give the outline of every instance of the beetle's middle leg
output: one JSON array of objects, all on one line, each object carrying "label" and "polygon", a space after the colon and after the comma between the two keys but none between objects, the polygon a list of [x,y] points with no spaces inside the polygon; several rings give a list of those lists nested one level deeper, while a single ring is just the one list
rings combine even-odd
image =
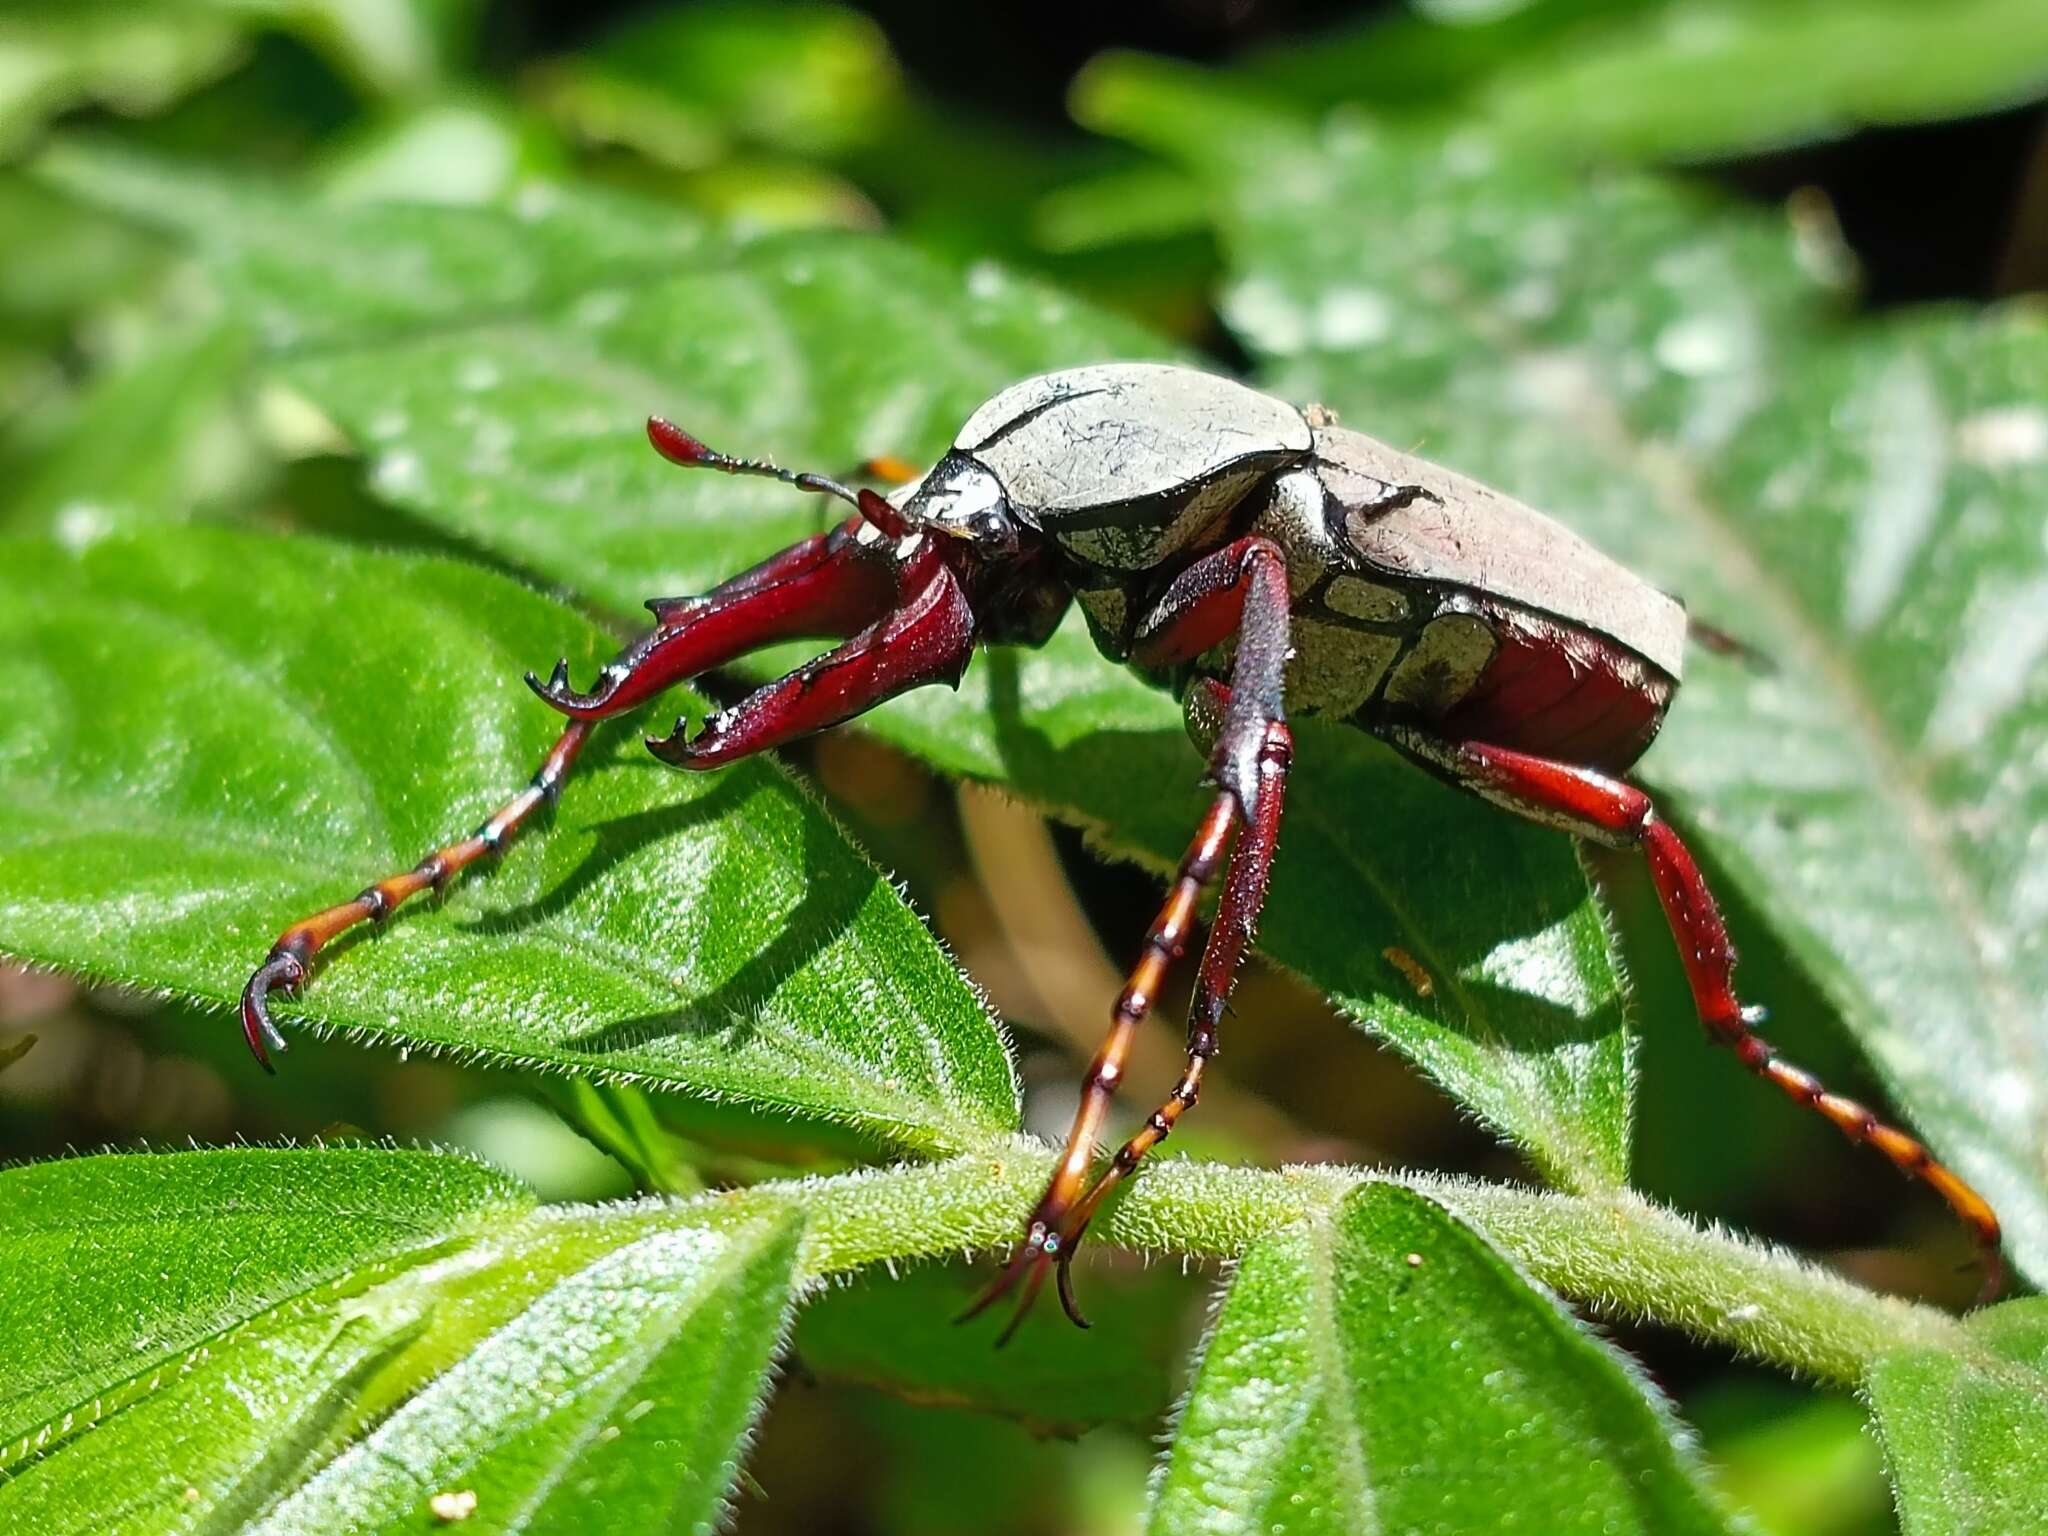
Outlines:
[{"label": "beetle's middle leg", "polygon": [[[1273,541],[1252,535],[1197,560],[1176,578],[1136,632],[1135,659],[1145,666],[1168,667],[1195,659],[1235,633],[1239,643],[1229,688],[1198,682],[1189,700],[1190,717],[1214,740],[1209,777],[1220,788],[1178,867],[1172,886],[1113,1010],[1111,1026],[1084,1079],[1082,1095],[1061,1159],[1010,1263],[963,1315],[973,1317],[1021,1281],[1024,1287],[1004,1341],[1014,1332],[1043,1284],[1047,1265],[1058,1265],[1062,1302],[1074,1322],[1086,1326],[1073,1302],[1067,1269],[1080,1236],[1103,1198],[1195,1101],[1206,1059],[1216,1050],[1216,1028],[1264,898],[1291,755],[1291,740],[1281,708],[1289,640],[1289,597],[1285,556]],[[1220,871],[1235,838],[1222,910],[1208,940],[1189,1028],[1189,1064],[1175,1090],[1097,1182],[1088,1183],[1095,1150],[1134,1038],[1174,962],[1185,953],[1202,893]]]},{"label": "beetle's middle leg", "polygon": [[1640,788],[1594,770],[1481,743],[1445,740],[1415,729],[1396,727],[1383,732],[1392,744],[1437,775],[1517,814],[1614,848],[1639,850],[1646,858],[1668,925],[1677,941],[1701,1022],[1711,1040],[1732,1050],[1745,1067],[1830,1121],[1849,1141],[1873,1146],[1908,1177],[1927,1184],[1944,1200],[1980,1246],[1985,1272],[1982,1301],[1997,1295],[2003,1281],[1999,1222],[1989,1203],[1914,1136],[1882,1121],[1864,1105],[1829,1090],[1811,1073],[1784,1059],[1756,1030],[1763,1011],[1741,1006],[1734,988],[1735,953],[1721,913],[1688,848]]},{"label": "beetle's middle leg", "polygon": [[[1284,722],[1268,723],[1258,765],[1261,781],[1254,814],[1245,822],[1233,849],[1217,911],[1204,950],[1187,1019],[1187,1062],[1181,1079],[1135,1134],[1125,1142],[1065,1220],[1066,1239],[1058,1273],[1062,1302],[1070,1317],[1082,1322],[1070,1290],[1069,1269],[1074,1248],[1107,1195],[1135,1170],[1142,1157],[1169,1136],[1183,1114],[1197,1103],[1207,1061],[1217,1053],[1221,1022],[1243,960],[1253,940],[1269,886],[1293,748],[1291,733]],[[1231,690],[1206,680],[1195,684],[1198,693],[1190,698],[1190,731],[1199,737],[1211,734],[1201,714],[1226,712]]]}]

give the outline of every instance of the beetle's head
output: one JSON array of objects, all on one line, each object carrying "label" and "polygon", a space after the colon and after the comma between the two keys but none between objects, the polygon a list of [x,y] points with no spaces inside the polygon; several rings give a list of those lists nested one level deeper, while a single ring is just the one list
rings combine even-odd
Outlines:
[{"label": "beetle's head", "polygon": [[942,459],[903,501],[901,509],[906,524],[944,539],[953,565],[974,593],[979,635],[986,640],[1037,645],[1048,639],[1071,602],[1072,590],[1060,572],[1058,554],[1051,542],[1017,515],[998,477],[972,457],[955,452]]},{"label": "beetle's head", "polygon": [[845,501],[857,509],[862,519],[887,540],[904,541],[913,533],[936,534],[944,563],[961,583],[975,609],[977,634],[983,639],[1037,645],[1050,637],[1073,598],[1054,544],[1016,514],[1000,482],[990,470],[963,454],[949,453],[898,504],[867,488],[852,489],[828,477],[723,454],[661,417],[651,417],[647,429],[652,445],[672,463],[733,474],[762,476]]},{"label": "beetle's head", "polygon": [[963,454],[948,454],[928,473],[902,507],[906,520],[935,534],[971,544],[980,556],[999,558],[1017,555],[1025,541],[1025,530],[1013,512],[1005,489],[989,469]]}]

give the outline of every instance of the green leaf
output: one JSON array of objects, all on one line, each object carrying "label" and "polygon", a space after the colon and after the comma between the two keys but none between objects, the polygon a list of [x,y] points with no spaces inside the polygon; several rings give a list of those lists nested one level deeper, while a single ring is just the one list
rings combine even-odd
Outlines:
[{"label": "green leaf", "polygon": [[1505,1510],[1530,1529],[1561,1532],[1720,1531],[1727,1527],[1674,1420],[1648,1383],[1479,1237],[1412,1190],[1377,1184],[1354,1192],[1329,1216],[1302,1223],[1257,1242],[1239,1265],[1205,1350],[1153,1500],[1152,1531],[1328,1532],[1341,1536],[1379,1531],[1499,1529]]},{"label": "green leaf", "polygon": [[[487,262],[486,213],[321,208],[303,219],[166,194],[175,181],[77,153],[56,163],[64,182],[153,218],[200,217],[224,290],[252,308],[262,333],[323,340],[282,360],[284,373],[372,454],[372,487],[388,500],[626,615],[646,596],[701,590],[820,523],[820,509],[776,486],[677,473],[645,448],[640,422],[658,409],[719,445],[832,471],[880,452],[935,458],[979,400],[1008,381],[1052,367],[1107,356],[1161,355],[1158,340],[984,264],[961,276],[881,240],[804,234],[735,245],[714,239],[655,278],[593,277],[589,242],[556,237],[471,278],[504,302],[476,306],[451,287],[426,289],[404,337],[390,334],[386,300],[349,307],[394,269],[434,267],[448,248]],[[1437,787],[1354,734],[1321,731],[1304,754],[1263,947],[1416,1059],[1559,1181],[1578,1188],[1616,1185],[1626,1172],[1629,1061],[1617,985],[1598,914],[1566,842],[1519,826]],[[997,780],[1164,866],[1177,859],[1199,813],[1199,767],[1171,701],[1100,659],[1075,622],[1039,657],[997,652],[978,663],[957,699],[928,689],[876,712],[866,724],[952,771]],[[1425,998],[1385,954],[1404,949],[1437,978]]]},{"label": "green leaf", "polygon": [[1224,308],[1279,394],[1327,401],[1349,422],[1492,482],[1552,513],[1776,659],[1768,672],[1701,654],[1644,772],[1840,1005],[1858,1038],[1941,1154],[1999,1207],[2021,1266],[2048,1276],[2048,960],[2034,829],[2048,816],[2047,561],[2037,514],[2048,488],[2048,320],[2025,310],[1906,314],[1849,325],[1817,272],[1835,267],[1809,230],[1725,211],[1640,176],[1579,178],[1485,140],[1425,141],[1341,128],[1314,139],[1271,116],[1206,114],[1186,75],[1098,77],[1091,110],[1219,175],[1235,275]]},{"label": "green leaf", "polygon": [[1347,100],[1386,113],[1457,114],[1462,123],[1483,122],[1512,143],[1650,157],[1707,158],[1846,136],[1868,125],[1928,121],[1993,111],[2037,98],[2048,86],[2048,17],[2034,0],[1798,0],[1722,0],[1705,7],[1660,0],[1534,0],[1484,20],[1399,15],[1344,33],[1275,49],[1251,61],[1247,73],[1279,101],[1324,104]]},{"label": "green leaf", "polygon": [[868,140],[899,103],[900,81],[886,38],[874,21],[856,11],[832,5],[723,2],[648,13],[619,28],[595,46],[546,68],[540,79],[541,102],[567,127],[598,142],[623,144],[672,169],[698,169],[731,153],[735,139],[809,158],[831,156]]},{"label": "green leaf", "polygon": [[12,0],[0,17],[0,157],[14,150],[47,121],[81,105],[100,105],[129,116],[153,115],[233,68],[246,56],[249,34],[269,30],[295,34],[366,91],[386,94],[412,90],[428,82],[439,69],[442,44],[433,12],[451,9],[440,0]]},{"label": "green leaf", "polygon": [[244,438],[245,412],[234,392],[247,380],[247,340],[233,324],[208,323],[170,329],[132,362],[99,375],[77,403],[74,414],[54,441],[44,443],[30,470],[0,498],[0,524],[12,532],[51,533],[70,540],[91,540],[115,529],[152,522],[183,521],[248,478],[251,453]]},{"label": "green leaf", "polygon": [[680,1225],[627,1243],[563,1281],[249,1528],[264,1533],[431,1530],[445,1518],[431,1504],[437,1494],[475,1494],[474,1513],[486,1529],[575,1532],[587,1529],[592,1509],[634,1529],[704,1531],[718,1527],[742,1446],[760,1408],[784,1327],[797,1228],[789,1224],[763,1223],[729,1232]]},{"label": "green leaf", "polygon": [[137,5],[118,0],[19,0],[0,15],[0,158],[11,154],[46,120],[81,104],[100,103],[134,116],[159,110],[232,66],[241,52],[241,28],[223,13],[202,7]]},{"label": "green leaf", "polygon": [[[303,1531],[433,1529],[437,1495],[475,1496],[474,1513],[499,1528],[576,1530],[592,1496],[640,1529],[706,1529],[716,1522],[784,1330],[799,1223],[783,1208],[730,1214],[715,1206],[527,1209],[516,1188],[463,1159],[370,1149],[99,1158],[0,1174],[0,1193],[27,1199],[33,1244],[10,1246],[10,1285],[55,1305],[47,1316],[0,1313],[0,1337],[23,1344],[47,1333],[51,1358],[111,1359],[129,1371],[112,1392],[88,1369],[61,1383],[78,1408],[15,1450],[13,1475],[0,1486],[0,1519],[9,1529],[153,1531],[249,1528]],[[106,1201],[133,1196],[134,1219],[110,1223]],[[172,1281],[171,1305],[137,1309]]]},{"label": "green leaf", "polygon": [[208,256],[223,296],[239,306],[260,345],[274,351],[304,350],[374,339],[418,338],[424,330],[475,325],[620,283],[657,279],[701,249],[709,238],[701,224],[657,204],[543,183],[523,185],[507,208],[313,200],[249,177],[234,177],[88,140],[58,143],[35,163],[39,178],[88,204],[185,234]]},{"label": "green leaf", "polygon": [[[586,673],[610,646],[583,619],[495,575],[437,560],[374,555],[320,543],[191,530],[83,549],[17,543],[0,572],[0,645],[13,661],[0,678],[0,953],[227,1003],[280,929],[465,831],[526,779],[560,723],[517,682],[521,668],[564,651]],[[766,763],[703,778],[666,772],[632,742],[600,736],[550,832],[529,840],[491,877],[462,881],[442,906],[403,917],[369,942],[344,943],[287,1013],[374,1039],[612,1076],[763,1107],[916,1149],[974,1144],[1015,1124],[1015,1089],[1002,1043],[976,997],[885,879],[851,850],[828,818]]]},{"label": "green leaf", "polygon": [[10,1365],[0,1392],[0,1466],[10,1465],[152,1391],[177,1357],[253,1316],[275,1309],[347,1272],[389,1262],[415,1263],[454,1232],[485,1220],[512,1221],[531,1204],[521,1188],[484,1166],[459,1158],[339,1147],[314,1154],[260,1149],[163,1156],[106,1156],[47,1162],[0,1171],[0,1248],[7,1252],[9,1281],[0,1291],[0,1333]]},{"label": "green leaf", "polygon": [[1902,1530],[1909,1536],[1992,1536],[2048,1528],[2048,1299],[2027,1298],[1978,1312],[1962,1324],[1968,1347],[1958,1350],[1911,1348],[1880,1359],[1872,1368],[1865,1386],[1897,1489]]},{"label": "green leaf", "polygon": [[794,1353],[805,1371],[826,1379],[870,1386],[916,1403],[964,1408],[1017,1419],[1038,1434],[1074,1436],[1105,1422],[1150,1428],[1171,1400],[1170,1360],[1187,1341],[1179,1336],[1188,1285],[1177,1271],[1161,1265],[1137,1274],[1088,1275],[1085,1301],[1092,1331],[1079,1331],[1054,1307],[1035,1309],[1007,1349],[988,1349],[986,1338],[957,1328],[955,1321],[989,1279],[985,1271],[957,1266],[919,1266],[896,1275],[870,1270],[808,1304],[795,1331]]},{"label": "green leaf", "polygon": [[1993,111],[2035,99],[2048,87],[2048,16],[2034,0],[1955,0],[1933,7],[1914,0],[1812,0],[1793,6],[1778,0],[1737,0],[1707,20],[1676,5],[1573,40],[1569,50],[1517,60],[1476,103],[1481,116],[1512,142],[1602,149],[1632,155],[1694,158],[1727,155],[1847,135],[1867,125],[1929,121]]}]

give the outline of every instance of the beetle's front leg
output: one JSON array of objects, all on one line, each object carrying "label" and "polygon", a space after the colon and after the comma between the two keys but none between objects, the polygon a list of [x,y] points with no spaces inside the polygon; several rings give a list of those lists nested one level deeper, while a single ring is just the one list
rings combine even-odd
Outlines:
[{"label": "beetle's front leg", "polygon": [[806,538],[701,596],[648,601],[657,623],[602,670],[596,685],[587,694],[569,687],[566,661],[558,662],[547,683],[528,673],[527,684],[551,705],[574,720],[613,716],[739,655],[781,640],[847,637],[874,620],[896,600],[902,584],[900,568],[885,545],[862,533],[864,520],[855,516],[831,531]]},{"label": "beetle's front leg", "polygon": [[[1085,1076],[1081,1099],[1057,1170],[1027,1221],[1023,1240],[1007,1267],[962,1316],[973,1317],[1021,1282],[1018,1310],[998,1341],[1007,1341],[1028,1311],[1051,1264],[1058,1267],[1062,1303],[1075,1323],[1085,1326],[1072,1297],[1068,1270],[1076,1244],[1101,1201],[1196,1100],[1204,1064],[1216,1049],[1216,1027],[1264,900],[1292,748],[1281,707],[1290,623],[1285,555],[1272,541],[1253,535],[1197,561],[1178,576],[1139,628],[1133,657],[1144,666],[1167,667],[1195,659],[1234,633],[1240,640],[1229,689],[1198,681],[1189,706],[1192,715],[1205,710],[1220,717],[1209,773],[1220,788],[1181,861],[1166,900],[1146,935],[1143,951],[1114,1007],[1110,1029]],[[1218,875],[1234,837],[1238,839],[1221,912],[1208,942],[1189,1026],[1189,1064],[1174,1092],[1091,1188],[1088,1178],[1097,1144],[1137,1030],[1151,1009],[1171,965],[1185,953],[1202,892]]]},{"label": "beetle's front leg", "polygon": [[1677,943],[1701,1022],[1711,1040],[1730,1049],[1745,1067],[1828,1120],[1850,1141],[1874,1146],[1904,1174],[1933,1188],[1971,1233],[1982,1253],[1985,1276],[1980,1302],[1993,1298],[2003,1286],[2000,1224],[1990,1204],[1915,1137],[1882,1121],[1864,1105],[1827,1089],[1814,1075],[1783,1058],[1755,1029],[1764,1014],[1741,1005],[1734,988],[1735,953],[1721,913],[1689,849],[1640,788],[1593,770],[1479,742],[1446,740],[1415,729],[1394,727],[1384,733],[1393,745],[1445,779],[1517,814],[1614,848],[1638,850],[1644,855],[1673,937]]},{"label": "beetle's front leg", "polygon": [[250,1050],[270,1070],[269,1050],[288,1048],[270,1015],[269,999],[302,988],[317,954],[335,939],[364,921],[380,921],[422,890],[440,891],[469,866],[500,851],[557,795],[597,721],[624,713],[655,694],[752,650],[784,639],[852,634],[898,603],[904,568],[886,544],[861,535],[858,517],[840,529],[802,541],[701,598],[652,603],[658,624],[603,669],[598,687],[586,695],[569,689],[564,662],[545,685],[529,674],[529,685],[572,719],[528,785],[491,815],[471,836],[440,848],[407,870],[378,880],[347,901],[298,920],[285,929],[243,989],[239,1013]]}]

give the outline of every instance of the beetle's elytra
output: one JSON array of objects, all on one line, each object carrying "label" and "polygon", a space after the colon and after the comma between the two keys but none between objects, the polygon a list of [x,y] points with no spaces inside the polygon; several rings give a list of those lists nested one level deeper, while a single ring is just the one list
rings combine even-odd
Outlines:
[{"label": "beetle's elytra", "polygon": [[[561,663],[535,691],[571,721],[530,783],[471,836],[285,930],[244,991],[242,1023],[259,1061],[285,1044],[268,1015],[269,995],[298,989],[321,946],[496,851],[557,794],[594,724],[756,648],[795,637],[844,642],[686,734],[683,725],[649,748],[679,768],[708,769],[845,721],[911,687],[958,682],[978,642],[1042,643],[1077,601],[1102,652],[1178,693],[1216,791],[1115,1008],[1060,1162],[1012,1260],[973,1311],[1021,1282],[1020,1319],[1051,1269],[1071,1316],[1070,1257],[1102,1199],[1193,1105],[1268,885],[1292,753],[1287,711],[1329,714],[1375,734],[1438,777],[1529,819],[1646,856],[1707,1033],[1749,1067],[1939,1192],[1983,1248],[1987,1295],[2000,1285],[1999,1226],[1989,1204],[1913,1139],[1775,1054],[1733,992],[1734,957],[1720,913],[1689,852],[1642,791],[1621,779],[1653,739],[1678,686],[1688,630],[1683,607],[1543,515],[1481,484],[1229,380],[1178,366],[1120,363],[1065,370],[1011,386],[974,412],[940,463],[893,497],[720,454],[658,417],[648,423],[653,446],[677,464],[772,477],[852,503],[855,515],[698,597],[650,601],[656,623],[579,693]],[[1199,896],[1220,874],[1224,890],[1200,960],[1181,1081],[1092,1180],[1095,1151],[1134,1034],[1194,932]]]}]

